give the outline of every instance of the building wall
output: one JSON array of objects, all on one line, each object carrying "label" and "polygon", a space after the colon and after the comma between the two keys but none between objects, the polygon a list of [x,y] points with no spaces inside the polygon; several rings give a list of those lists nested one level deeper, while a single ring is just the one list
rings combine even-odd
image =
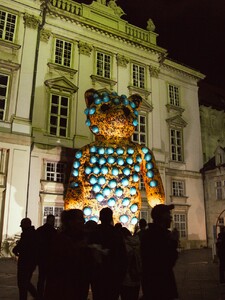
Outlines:
[{"label": "building wall", "polygon": [[[3,60],[15,61],[17,69],[13,74],[13,84],[11,90],[9,110],[11,114],[6,122],[2,122],[2,127],[7,126],[7,137],[10,138],[11,130],[23,136],[32,137],[27,146],[27,162],[23,168],[23,184],[26,184],[28,190],[27,203],[27,214],[32,220],[35,226],[39,226],[43,222],[44,207],[63,208],[63,194],[66,187],[66,181],[60,182],[46,179],[46,167],[49,162],[64,162],[67,166],[67,175],[73,156],[73,149],[77,149],[91,142],[94,138],[85,124],[86,117],[83,112],[85,108],[84,93],[88,88],[105,89],[128,95],[135,93],[140,94],[144,100],[141,109],[146,118],[147,146],[153,149],[162,177],[166,193],[166,202],[175,204],[174,214],[185,216],[186,235],[182,237],[182,246],[187,248],[204,246],[206,241],[205,228],[205,217],[202,180],[199,171],[202,166],[202,152],[199,111],[198,106],[197,82],[205,76],[200,73],[166,58],[166,50],[157,45],[157,35],[154,31],[144,30],[136,27],[121,19],[117,13],[107,6],[94,1],[91,5],[80,4],[67,0],[68,7],[73,7],[74,13],[49,5],[51,15],[47,14],[45,20],[40,18],[40,2],[16,1],[13,12],[18,16],[17,38],[16,43],[20,46],[19,50],[14,50],[17,54],[9,57],[5,54]],[[49,133],[50,97],[52,93],[69,98],[67,137]],[[56,39],[68,42],[72,44],[71,66],[66,67],[54,62]],[[110,79],[96,75],[96,52],[102,52],[112,57]],[[178,161],[171,160],[171,141],[170,134],[171,128],[182,132],[182,159]],[[134,87],[132,73],[132,64],[143,67],[145,71],[145,88]],[[179,91],[179,105],[169,105],[168,85],[175,86]],[[183,194],[178,196],[172,195],[172,181],[183,182]],[[150,208],[147,204],[143,190],[143,211],[150,222]],[[6,227],[2,228],[5,236],[19,231],[18,224],[14,223],[10,232]],[[3,0],[1,10],[11,11],[9,7],[9,1]],[[23,217],[25,212],[15,208],[14,213],[19,218]],[[15,173],[20,171],[20,164],[15,164],[12,168]],[[4,221],[9,219],[10,209],[4,215]],[[13,186],[15,179],[9,179],[8,185]],[[24,190],[20,197],[26,199]],[[16,185],[21,186],[19,179]],[[6,148],[10,148],[11,141]],[[4,73],[4,67],[0,71]]]}]

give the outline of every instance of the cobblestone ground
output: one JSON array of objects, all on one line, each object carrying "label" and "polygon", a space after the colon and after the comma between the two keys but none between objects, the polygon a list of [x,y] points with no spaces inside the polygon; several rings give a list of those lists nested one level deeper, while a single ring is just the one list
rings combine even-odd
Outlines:
[{"label": "cobblestone ground", "polygon": [[[220,285],[218,281],[218,264],[213,262],[212,259],[211,249],[202,249],[198,250],[187,250],[181,252],[175,268],[175,273],[179,294],[179,300],[225,300],[225,285]],[[16,282],[16,261],[8,258],[0,258],[0,300],[18,300],[18,292]],[[37,273],[35,270],[33,277],[33,282],[36,283]],[[31,296],[28,300],[32,300]],[[88,299],[91,300],[91,295]]]}]

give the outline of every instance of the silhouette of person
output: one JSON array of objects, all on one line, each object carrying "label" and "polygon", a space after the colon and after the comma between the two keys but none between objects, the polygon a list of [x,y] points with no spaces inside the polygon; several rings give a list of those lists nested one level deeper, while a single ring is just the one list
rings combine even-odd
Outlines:
[{"label": "silhouette of person", "polygon": [[92,288],[93,296],[93,300],[117,300],[120,292],[121,286],[125,276],[127,264],[127,259],[125,245],[123,240],[122,235],[113,225],[113,213],[110,208],[106,207],[100,211],[100,219],[101,223],[97,227],[93,241],[93,247],[96,246],[96,258],[97,256],[96,263],[97,265]]},{"label": "silhouette of person", "polygon": [[218,235],[216,244],[218,259],[219,257],[219,278],[221,284],[225,283],[225,279],[224,275],[225,271],[225,227],[223,226],[220,227],[220,232]]},{"label": "silhouette of person", "polygon": [[121,298],[121,300],[137,300],[139,299],[139,295],[141,274],[141,269],[140,246],[140,241],[138,235],[133,235],[133,237],[131,233],[126,227],[122,227],[122,229],[121,229],[125,243],[127,255],[127,262],[128,262],[126,274],[123,282],[120,294]]},{"label": "silhouette of person", "polygon": [[53,238],[56,234],[57,232],[55,228],[54,229],[55,220],[55,216],[51,214],[49,214],[46,219],[46,223],[38,228],[37,227],[36,233],[37,231],[38,251],[37,263],[38,265],[38,277],[37,286],[38,300],[42,300],[43,298],[46,279],[47,274],[47,266],[48,262],[49,248]]},{"label": "silhouette of person", "polygon": [[21,220],[20,226],[22,230],[21,237],[16,246],[12,250],[15,255],[18,256],[17,273],[17,281],[19,292],[19,300],[27,300],[28,292],[35,298],[37,296],[37,292],[35,287],[31,282],[32,275],[36,267],[37,259],[37,243],[36,232],[34,226],[32,226],[32,222],[29,218],[25,218]]},{"label": "silhouette of person", "polygon": [[174,266],[178,256],[177,247],[177,241],[168,229],[170,228],[171,218],[170,210],[175,207],[172,205],[159,204],[153,208],[151,214],[154,223],[148,223],[148,228],[144,233],[141,240],[142,275],[143,300],[155,299],[153,300],[170,300],[178,298],[176,283],[173,271]]},{"label": "silhouette of person", "polygon": [[147,225],[147,221],[143,218],[141,219],[140,219],[138,223],[139,227],[140,228],[136,227],[135,230],[135,235],[136,233],[141,241],[141,239],[143,234],[145,230]]},{"label": "silhouette of person", "polygon": [[87,244],[84,238],[84,221],[83,212],[78,209],[71,209],[69,210],[64,210],[61,215],[61,220],[62,224],[61,229],[55,236],[52,241],[49,253],[48,261],[49,261],[47,273],[46,284],[44,295],[45,300],[69,300],[73,299],[80,300],[85,300],[86,284],[86,280],[85,276],[88,271],[87,259],[89,255],[87,252]]}]

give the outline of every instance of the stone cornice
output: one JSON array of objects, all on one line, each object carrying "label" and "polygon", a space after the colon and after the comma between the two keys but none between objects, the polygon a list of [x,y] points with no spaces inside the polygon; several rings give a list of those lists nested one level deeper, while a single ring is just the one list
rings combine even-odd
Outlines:
[{"label": "stone cornice", "polygon": [[14,71],[16,71],[20,68],[20,64],[15,63],[10,61],[5,61],[7,60],[0,59],[0,69],[3,68],[9,70],[13,72]]}]

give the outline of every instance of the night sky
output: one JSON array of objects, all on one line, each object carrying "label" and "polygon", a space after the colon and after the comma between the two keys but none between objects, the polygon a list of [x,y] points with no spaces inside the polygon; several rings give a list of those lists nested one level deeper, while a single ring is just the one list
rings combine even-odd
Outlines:
[{"label": "night sky", "polygon": [[[155,32],[159,34],[157,41],[158,45],[168,50],[168,57],[193,68],[208,76],[205,81],[219,87],[225,88],[225,0],[117,0],[117,4],[123,9],[126,14],[122,18],[132,24],[145,29],[147,25],[147,20],[151,17],[156,27]],[[78,0],[79,3],[91,4],[93,0]]]}]

